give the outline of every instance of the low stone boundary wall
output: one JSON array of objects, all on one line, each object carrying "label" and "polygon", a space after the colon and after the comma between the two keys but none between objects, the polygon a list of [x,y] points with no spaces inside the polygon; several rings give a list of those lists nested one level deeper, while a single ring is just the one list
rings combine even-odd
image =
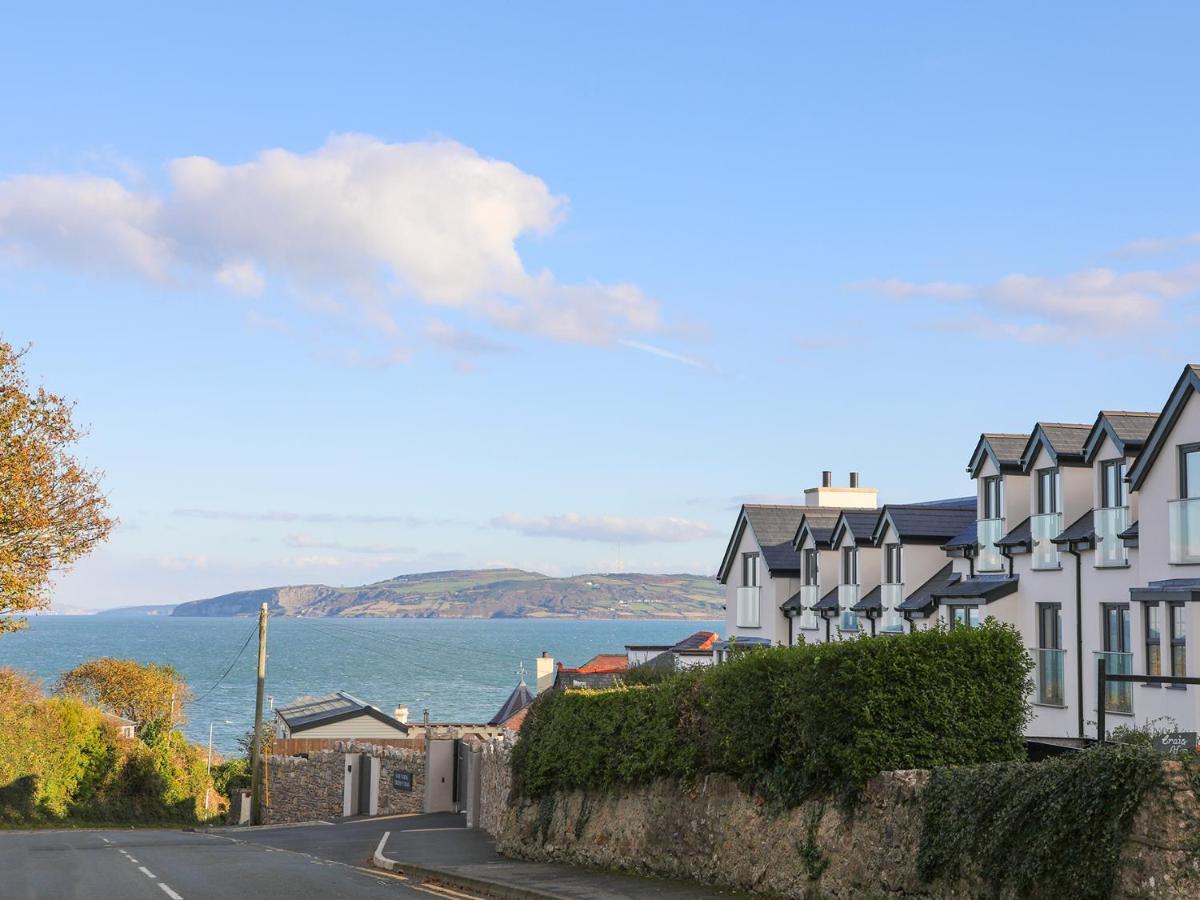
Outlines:
[{"label": "low stone boundary wall", "polygon": [[[887,772],[870,781],[862,803],[849,818],[831,804],[810,803],[776,816],[726,778],[712,776],[690,787],[670,780],[598,794],[564,792],[539,802],[512,802],[507,747],[486,748],[481,776],[482,826],[494,836],[501,854],[529,860],[565,862],[703,882],[782,898],[850,898],[884,896],[955,898],[990,895],[986,886],[970,881],[953,884],[921,882],[915,871],[922,816],[917,798],[929,775],[922,771]],[[1197,799],[1177,763],[1165,763],[1167,788],[1145,799],[1124,849],[1118,897],[1194,898],[1200,895],[1200,842],[1189,823],[1197,821]]]},{"label": "low stone boundary wall", "polygon": [[[278,824],[340,817],[343,813],[346,753],[366,753],[379,760],[378,815],[422,812],[424,797],[425,753],[421,751],[345,741],[336,750],[320,750],[300,756],[271,755],[267,760],[266,802],[263,807],[263,824]],[[412,791],[401,791],[393,786],[393,773],[399,771],[411,772],[413,776]]]}]

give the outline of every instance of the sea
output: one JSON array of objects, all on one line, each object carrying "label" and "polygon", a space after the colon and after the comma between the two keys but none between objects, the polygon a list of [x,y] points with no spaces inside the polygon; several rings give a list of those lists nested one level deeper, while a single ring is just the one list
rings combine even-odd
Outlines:
[{"label": "sea", "polygon": [[[407,705],[411,721],[421,721],[425,709],[433,722],[485,722],[497,712],[523,673],[532,688],[535,658],[544,652],[568,665],[578,665],[600,652],[623,653],[626,644],[673,643],[700,629],[721,631],[723,622],[694,620],[660,620],[273,618],[268,621],[266,690],[268,710],[302,697],[326,695],[341,689],[390,713],[399,705]],[[194,743],[207,744],[211,730],[214,750],[227,755],[238,752],[237,741],[252,729],[256,686],[257,619],[245,618],[70,616],[32,616],[24,630],[0,636],[0,666],[23,670],[42,680],[48,691],[61,673],[86,660],[106,656],[169,664],[179,671],[194,693],[183,730]]]}]

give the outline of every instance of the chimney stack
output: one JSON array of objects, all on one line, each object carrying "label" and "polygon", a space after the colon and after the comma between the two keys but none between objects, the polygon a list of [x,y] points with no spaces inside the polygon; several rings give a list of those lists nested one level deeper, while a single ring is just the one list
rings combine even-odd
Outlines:
[{"label": "chimney stack", "polygon": [[849,485],[842,487],[834,487],[832,479],[832,471],[823,469],[820,487],[807,488],[804,493],[806,506],[835,509],[878,509],[878,495],[875,489],[861,486],[860,473],[855,471],[849,472]]},{"label": "chimney stack", "polygon": [[395,707],[393,717],[399,722],[407,725],[409,713],[408,707],[402,704]]},{"label": "chimney stack", "polygon": [[849,475],[849,486],[852,488],[859,488],[859,473],[855,471],[851,471]]},{"label": "chimney stack", "polygon": [[824,470],[822,473],[822,487],[832,487],[832,470]]},{"label": "chimney stack", "polygon": [[544,651],[535,661],[535,693],[540,694],[554,686],[555,674],[555,660]]}]

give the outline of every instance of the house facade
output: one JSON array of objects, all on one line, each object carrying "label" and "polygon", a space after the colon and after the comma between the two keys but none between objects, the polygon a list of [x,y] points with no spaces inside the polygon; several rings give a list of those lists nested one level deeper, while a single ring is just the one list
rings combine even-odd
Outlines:
[{"label": "house facade", "polygon": [[[1109,682],[1103,698],[1098,698],[1098,663],[1111,673],[1157,676],[1200,675],[1200,400],[1200,366],[1186,366],[1160,412],[1101,411],[1091,423],[1036,422],[1028,433],[983,433],[966,466],[975,489],[971,498],[885,506],[830,502],[795,507],[743,508],[719,575],[727,590],[727,632],[745,644],[797,644],[868,636],[883,637],[936,625],[974,627],[990,616],[1020,630],[1034,665],[1029,736],[1062,739],[1093,737],[1100,703],[1109,729],[1120,725],[1200,731],[1197,686]],[[781,536],[794,524],[794,540],[785,548]],[[763,569],[743,560],[757,554]]]}]

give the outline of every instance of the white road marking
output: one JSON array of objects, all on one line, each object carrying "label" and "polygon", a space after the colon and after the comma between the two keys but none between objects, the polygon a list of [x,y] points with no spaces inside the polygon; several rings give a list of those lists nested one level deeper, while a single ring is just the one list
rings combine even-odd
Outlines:
[{"label": "white road marking", "polygon": [[151,872],[144,866],[139,866],[139,870],[148,877],[156,880],[156,876]]},{"label": "white road marking", "polygon": [[111,844],[111,841],[109,839],[105,838],[102,837],[101,839],[104,843],[109,844]]},{"label": "white road marking", "polygon": [[171,889],[167,884],[160,882],[157,884],[163,892],[172,900],[183,900],[180,894]]},{"label": "white road marking", "polygon": [[390,835],[390,831],[385,831],[382,835],[376,850],[375,853],[376,856],[381,856],[387,840]]},{"label": "white road marking", "polygon": [[131,856],[130,857],[127,853],[126,855],[128,860],[132,863],[136,865],[139,861]]}]

